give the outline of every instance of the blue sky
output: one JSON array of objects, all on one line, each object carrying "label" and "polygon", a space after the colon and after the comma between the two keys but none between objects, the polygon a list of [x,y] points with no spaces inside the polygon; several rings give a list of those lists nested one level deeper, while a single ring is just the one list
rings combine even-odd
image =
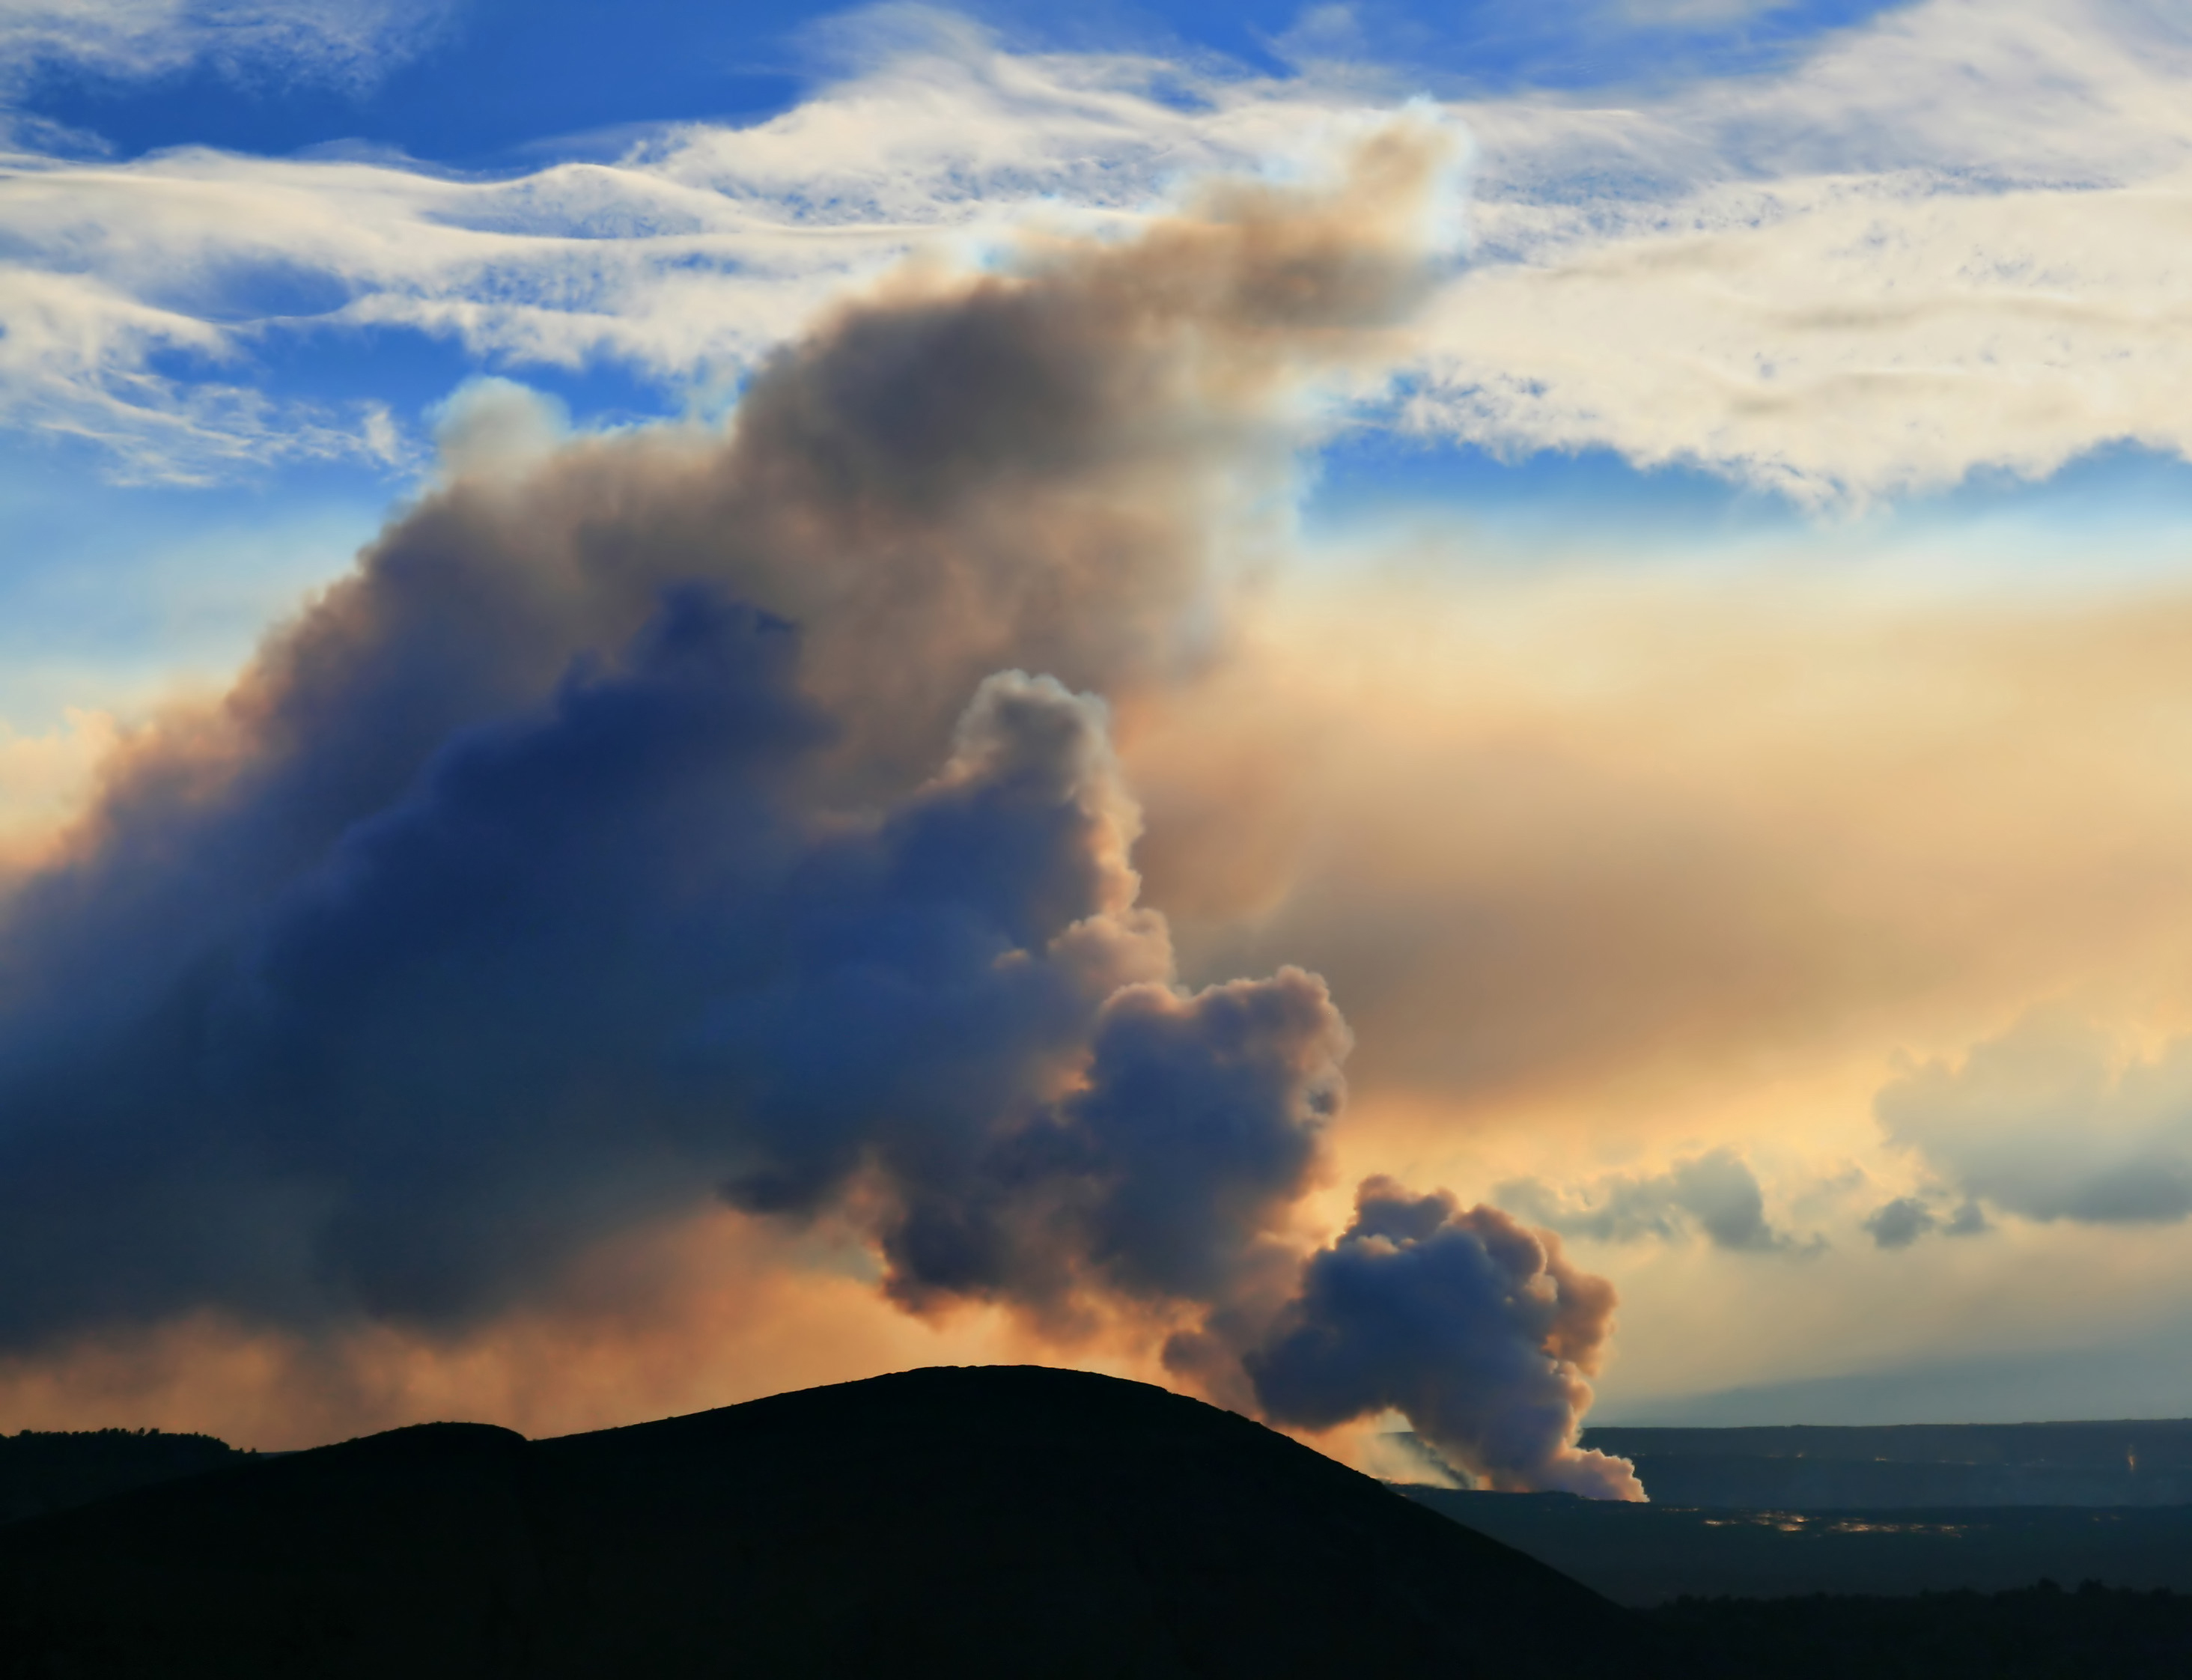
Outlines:
[{"label": "blue sky", "polygon": [[[716,8],[655,0],[608,9],[573,0],[480,0],[424,15],[380,49],[385,60],[300,78],[279,60],[223,65],[215,55],[192,57],[147,77],[56,54],[40,66],[18,96],[18,110],[96,135],[124,155],[193,143],[276,154],[347,141],[391,147],[416,158],[477,167],[508,165],[561,140],[671,121],[749,121],[779,114],[859,50],[846,40],[846,7]],[[1063,20],[1054,9],[1009,3],[956,8],[1023,50],[1139,50],[1180,59],[1219,58],[1249,73],[1287,75],[1305,60],[1344,54],[1441,92],[1601,85],[1755,69],[1785,60],[1824,31],[1860,22],[1883,8],[1871,0],[1791,5],[1646,3],[1589,8],[1486,3],[1415,9],[1395,5],[1308,8],[1274,3],[1082,7]]]},{"label": "blue sky", "polygon": [[[1132,231],[1213,173],[1310,171],[1351,123],[1424,100],[1468,137],[1471,162],[1437,283],[1379,379],[1317,393],[1269,620],[1244,638],[1287,671],[1183,705],[1179,730],[1236,728],[1234,707],[1328,705],[1334,730],[1388,731],[1300,803],[1360,814],[1360,831],[1305,816],[1295,884],[1240,916],[1179,914],[1191,962],[1316,960],[1358,986],[1364,1134],[1469,1195],[1522,1183],[1629,1302],[1606,1415],[1728,1415],[1728,1407],[1953,1405],[2009,1360],[2057,1408],[2087,1369],[2138,1370],[2143,1407],[2181,1380],[2181,1361],[2145,1358],[2143,1323],[2189,1322],[2192,1211],[2129,1220],[2059,1210],[2018,1174],[2075,1171],[2083,1151],[2172,1173],[2192,1158],[2192,985],[2172,930],[2192,907],[2175,625],[2192,591],[2191,31],[2159,0],[1569,0],[1434,6],[1247,4],[753,9],[665,0],[0,0],[0,860],[66,820],[118,730],[220,685],[397,509],[452,471],[465,415],[587,431],[724,424],[751,369],[841,297],[909,259],[976,266],[1032,229]],[[1440,999],[1508,994],[1442,956],[1403,963],[1339,925],[1361,896],[1331,860],[1393,854],[1430,908],[1373,909],[1489,946],[1508,917],[1530,929],[1512,995],[1570,1000],[1596,1035],[1548,1031],[1542,1064],[1476,1044]],[[1714,1151],[1739,1154],[1762,1211],[1745,1245],[1677,1191]],[[1984,1082],[1990,1057],[2056,1070],[2038,1119]],[[1865,1222],[1894,1197],[1932,1210],[1921,1237],[1890,1253]],[[1408,649],[1374,660],[1321,648],[1331,624]],[[1911,1070],[1938,1069],[1921,1121],[1892,1120]],[[2092,1027],[2068,1049],[2031,1022],[2062,1008]],[[1984,1237],[1946,1235],[1964,1199],[1989,1209]],[[1391,838],[1450,819],[1442,849]]]},{"label": "blue sky", "polygon": [[[1663,0],[1450,8],[1115,7],[1051,22],[1035,9],[708,9],[659,0],[633,8],[332,1],[325,6],[143,5],[100,33],[99,12],[22,6],[0,21],[20,46],[8,99],[23,162],[15,194],[121,167],[173,217],[169,242],[121,240],[91,200],[75,215],[42,204],[14,220],[26,271],[99,280],[113,307],[74,323],[14,312],[16,346],[50,332],[63,364],[20,369],[0,492],[20,513],[12,569],[118,568],[117,528],[171,529],[186,545],[214,541],[233,519],[362,534],[429,458],[433,409],[468,376],[494,371],[555,394],[582,428],[720,406],[739,368],[843,273],[874,271],[926,222],[939,231],[1030,203],[1085,196],[1100,169],[1107,203],[1146,202],[1195,166],[1240,160],[1255,144],[1193,121],[1228,103],[1329,109],[1430,93],[1484,113],[1478,262],[1487,285],[1530,276],[1622,216],[1689,216],[1768,236],[1791,196],[1869,174],[1916,216],[1984,166],[2046,180],[2160,163],[2175,139],[2094,118],[2114,100],[2105,64],[2054,90],[2075,121],[1990,157],[1984,129],[2020,109],[2019,42],[2010,30],[1970,144],[1926,116],[1924,77],[1864,89],[1807,68],[1921,9]],[[385,242],[466,212],[431,200],[433,185],[545,185],[560,161],[610,165],[609,200],[650,189],[643,155],[821,106],[849,91],[941,84],[917,60],[940,54],[980,83],[986,56],[1038,64],[1056,80],[1033,96],[989,84],[990,117],[1018,128],[983,175],[943,148],[911,164],[900,193],[848,264],[776,273],[773,309],[620,339],[599,317],[643,311],[675,271],[602,282],[566,248],[509,267],[501,253],[451,254],[457,270],[390,271]],[[2122,494],[2177,506],[2182,488],[2143,462],[2172,454],[2134,415],[2099,415],[2058,437],[1990,439],[1900,471],[1763,439],[1715,457],[1713,417],[1670,429],[1595,411],[1590,391],[1519,415],[1474,353],[1424,381],[1405,437],[1380,443],[1393,414],[1364,416],[1314,481],[1311,523],[1399,500],[1725,532],[1825,501],[2046,505],[2029,490],[2069,458],[2123,466]],[[281,237],[281,225],[344,160],[372,162],[377,249]],[[1093,64],[1124,53],[1143,112],[1110,111],[1119,155],[1070,108]],[[117,644],[111,616],[41,613],[38,637],[71,656],[136,668],[141,643]],[[777,174],[769,214],[848,225],[875,217],[802,201],[842,178],[806,186]],[[231,207],[192,226],[186,184],[204,172],[197,147],[220,148]],[[597,237],[535,199],[477,226]],[[675,259],[723,275],[759,260],[732,233]],[[3,706],[16,729],[49,727],[54,710],[17,679]],[[537,288],[545,323],[493,318],[498,305]],[[865,186],[888,147],[871,136],[842,161]],[[1138,117],[1171,107],[1190,119],[1178,134],[1133,134]],[[189,655],[196,676],[241,651],[234,636]],[[637,200],[615,212],[644,236],[666,207]],[[1956,353],[2000,364],[2000,347],[1965,343]],[[2140,354],[2138,345],[2107,343],[2095,359]]]}]

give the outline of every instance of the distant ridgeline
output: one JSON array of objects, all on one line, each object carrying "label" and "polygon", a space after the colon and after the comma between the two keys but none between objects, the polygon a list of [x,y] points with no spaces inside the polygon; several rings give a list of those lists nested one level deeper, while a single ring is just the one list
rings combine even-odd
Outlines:
[{"label": "distant ridgeline", "polygon": [[67,1509],[124,1491],[223,1467],[255,1456],[206,1435],[111,1428],[88,1431],[24,1431],[11,1437],[0,1434],[0,1522],[12,1522]]},{"label": "distant ridgeline", "polygon": [[1582,1444],[1633,1460],[1653,1501],[1662,1505],[1809,1510],[2038,1506],[2120,1506],[2192,1505],[2192,1420],[1998,1425],[1800,1426],[1715,1428],[1607,1426],[1587,1431]]},{"label": "distant ridgeline", "polygon": [[1677,1502],[1683,1472],[1830,1477],[1947,1471],[2183,1477],[2192,1471],[2192,1423],[1904,1429],[1597,1430],[1590,1440],[1642,1460],[1655,1504],[1407,1486],[1404,1497],[1246,1419],[1151,1387],[1076,1372],[977,1367],[910,1372],[625,1428],[538,1442],[486,1425],[430,1424],[299,1454],[242,1454],[210,1437],[123,1431],[0,1437],[0,1510],[54,1509],[0,1524],[0,1680],[232,1680],[239,1675],[532,1680],[789,1673],[1105,1680],[1123,1673],[1280,1680],[1362,1671],[1396,1679],[1506,1675],[1799,1680],[2183,1680],[2192,1672],[2192,1503],[1808,1511],[1778,1495],[1748,1509]]},{"label": "distant ridgeline", "polygon": [[[1583,1443],[1634,1460],[1651,1503],[1610,1505],[1555,1495],[1504,1495],[1408,1486],[1409,1497],[1521,1550],[1623,1603],[1652,1607],[1698,1595],[1763,1600],[1818,1594],[2015,1593],[2047,1579],[2068,1586],[2089,1580],[2118,1593],[2192,1592],[2192,1420],[2007,1425],[1712,1428],[1605,1427],[1587,1431]],[[2013,1615],[2118,1617],[2132,1610],[2088,1597],[2074,1604],[2035,1599]],[[1944,1628],[1965,1612],[1937,1606]],[[2192,1673],[2192,1645],[2173,1671]]]}]

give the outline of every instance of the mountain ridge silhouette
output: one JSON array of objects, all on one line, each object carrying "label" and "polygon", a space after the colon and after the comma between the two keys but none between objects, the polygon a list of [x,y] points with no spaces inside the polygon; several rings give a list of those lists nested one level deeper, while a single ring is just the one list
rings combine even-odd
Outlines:
[{"label": "mountain ridge silhouette", "polygon": [[1449,1521],[1260,1424],[1159,1388],[1084,1373],[1027,1367],[931,1368],[610,1430],[537,1441],[485,1424],[425,1424],[163,1483],[0,1529],[0,1675],[804,1675],[1305,1676],[1343,1667],[1403,1675],[1669,1670],[1675,1648],[1664,1631],[1507,1546]]}]

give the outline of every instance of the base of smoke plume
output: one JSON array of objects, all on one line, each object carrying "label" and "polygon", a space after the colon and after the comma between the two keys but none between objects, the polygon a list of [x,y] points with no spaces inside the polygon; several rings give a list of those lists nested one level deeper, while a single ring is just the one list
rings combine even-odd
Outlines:
[{"label": "base of smoke plume", "polygon": [[[921,1319],[898,1311],[874,1287],[873,1264],[854,1229],[794,1237],[778,1222],[722,1212],[620,1238],[591,1253],[541,1301],[457,1334],[432,1336],[375,1323],[330,1328],[311,1338],[255,1329],[208,1313],[134,1334],[110,1333],[0,1366],[0,1429],[153,1426],[202,1432],[268,1450],[293,1449],[436,1417],[472,1417],[540,1437],[621,1425],[805,1386],[925,1365],[1040,1363],[1162,1382],[1167,1380],[1140,1317],[1099,1321],[1074,1342],[1059,1343],[1005,1308],[968,1305]],[[1287,1433],[1380,1479],[1440,1483],[1453,1469],[1419,1437],[1392,1436],[1388,1420],[1368,1417],[1327,1427],[1287,1426]]]},{"label": "base of smoke plume", "polygon": [[1333,1245],[1309,1257],[1299,1294],[1282,1311],[1269,1336],[1242,1356],[1262,1406],[1274,1420],[1325,1427],[1387,1409],[1401,1412],[1434,1447],[1496,1488],[1559,1489],[1602,1498],[1642,1499],[1643,1492],[1627,1462],[1573,1444],[1615,1304],[1612,1287],[1568,1266],[1550,1234],[1529,1232],[1495,1208],[1462,1209],[1447,1192],[1413,1197],[1390,1179],[1371,1179],[1360,1188],[1355,1220]]}]

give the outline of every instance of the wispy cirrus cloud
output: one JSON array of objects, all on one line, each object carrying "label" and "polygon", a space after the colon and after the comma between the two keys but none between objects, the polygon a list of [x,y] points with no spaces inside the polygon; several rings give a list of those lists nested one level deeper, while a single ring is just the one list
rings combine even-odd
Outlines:
[{"label": "wispy cirrus cloud", "polygon": [[[2039,478],[2093,448],[2127,440],[2165,453],[2192,453],[2178,393],[2192,368],[2178,281],[2192,194],[2192,33],[2135,0],[1928,0],[1814,43],[1806,57],[1768,71],[1702,77],[1623,100],[1540,92],[1454,104],[1479,140],[1470,259],[1417,326],[1396,396],[1364,418],[1510,455],[1603,448],[1641,467],[1688,464],[1823,508],[1939,489],[1983,470]],[[19,148],[0,162],[2,422],[94,437],[130,477],[203,478],[289,454],[401,454],[366,389],[332,391],[301,409],[263,396],[260,352],[344,333],[421,333],[489,369],[616,367],[654,387],[669,410],[702,392],[718,399],[831,295],[926,246],[972,253],[1008,225],[1136,216],[1187,172],[1299,160],[1317,133],[1406,89],[1405,71],[1328,60],[1280,79],[1141,55],[1016,52],[963,20],[902,12],[843,23],[845,76],[768,123],[675,125],[506,178],[464,175],[388,155],[266,159],[191,151],[95,165]],[[334,65],[397,13],[330,10],[294,17],[299,60]],[[140,60],[186,49],[192,12],[146,8]],[[237,11],[228,52],[288,37]],[[57,9],[14,14],[25,43],[52,35]]]},{"label": "wispy cirrus cloud", "polygon": [[2183,454],[2192,438],[2176,396],[2192,363],[2192,332],[2177,300],[2192,196],[2192,37],[2178,19],[2126,0],[1929,1],[1830,40],[1789,71],[1694,83],[1631,103],[1525,97],[1470,107],[1482,151],[1476,262],[1427,329],[1423,377],[1406,410],[1413,426],[1508,453],[1605,447],[1641,466],[1697,465],[1812,504],[1849,503],[1951,485],[1978,468],[2039,477],[2096,445],[2126,440]]},{"label": "wispy cirrus cloud", "polygon": [[926,245],[959,240],[963,254],[1029,216],[1133,218],[1184,173],[1305,156],[1350,106],[1300,89],[1202,81],[1185,91],[1170,66],[1118,57],[1010,55],[972,26],[934,18],[886,59],[776,120],[742,129],[687,123],[647,134],[606,161],[567,161],[507,178],[465,177],[391,156],[264,159],[192,149],[120,164],[89,164],[20,151],[0,159],[0,220],[14,253],[0,267],[0,423],[71,431],[106,444],[124,477],[185,479],[220,476],[248,460],[345,452],[393,461],[401,449],[378,409],[331,403],[303,413],[254,395],[253,357],[263,346],[311,335],[405,329],[453,342],[483,366],[567,368],[614,363],[675,394],[730,385],[830,298]]},{"label": "wispy cirrus cloud", "polygon": [[0,0],[0,96],[14,92],[42,73],[61,69],[131,79],[168,72],[208,61],[230,74],[304,77],[355,84],[371,81],[431,39],[454,9],[454,0]]}]

